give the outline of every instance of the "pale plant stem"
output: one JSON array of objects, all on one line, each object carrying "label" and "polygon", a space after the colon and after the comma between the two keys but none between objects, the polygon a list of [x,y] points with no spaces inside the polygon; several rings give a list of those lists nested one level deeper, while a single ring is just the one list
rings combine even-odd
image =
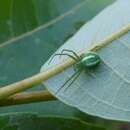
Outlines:
[{"label": "pale plant stem", "polygon": [[31,87],[40,83],[45,80],[46,80],[55,75],[61,72],[62,71],[68,66],[74,62],[75,61],[69,60],[67,60],[67,61],[61,64],[59,64],[47,70],[44,70],[46,71],[40,73],[28,78],[18,82],[14,83],[10,85],[8,85],[4,87],[0,88],[0,99],[6,98],[14,94],[22,91],[26,89],[31,88]]},{"label": "pale plant stem", "polygon": [[[36,85],[42,82],[43,81],[44,81],[57,74],[63,71],[70,66],[75,63],[75,61],[69,58],[68,59],[61,63],[52,67],[53,68],[50,68],[42,72],[31,77],[27,78],[23,80],[4,87],[0,88],[0,99],[3,99],[8,97],[16,93],[23,91],[23,90],[31,88],[34,85]],[[129,24],[125,26],[118,31],[107,37],[99,42],[94,44],[91,48],[86,49],[80,52],[79,55],[87,51],[96,51],[111,43],[114,40],[120,37],[124,34],[128,32],[130,29],[130,24]]]},{"label": "pale plant stem", "polygon": [[11,96],[3,100],[4,99],[0,100],[0,107],[3,106],[17,105],[22,104],[33,103],[35,102],[48,101],[56,100],[57,99],[53,96],[47,91],[39,91],[35,92],[29,92],[19,93]]}]

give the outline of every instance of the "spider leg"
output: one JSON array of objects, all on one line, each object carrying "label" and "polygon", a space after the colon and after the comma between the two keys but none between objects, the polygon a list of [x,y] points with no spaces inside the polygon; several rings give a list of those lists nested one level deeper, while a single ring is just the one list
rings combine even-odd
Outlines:
[{"label": "spider leg", "polygon": [[[72,80],[73,82],[76,80],[75,77],[77,77],[78,74],[79,76],[80,71],[78,71],[73,74],[72,75],[70,78],[68,78],[66,82],[57,90],[56,94],[62,89],[63,89],[64,86],[70,81],[71,81],[72,78],[73,79],[74,77],[74,80]],[[72,85],[72,82],[71,83]],[[70,87],[70,84],[69,85]],[[67,86],[67,88],[68,88],[68,87]]]},{"label": "spider leg", "polygon": [[63,89],[66,91],[75,81],[80,75],[82,71],[78,71],[80,72],[78,73],[77,74],[70,83],[67,87],[68,88]]},{"label": "spider leg", "polygon": [[77,63],[78,59],[71,55],[66,53],[57,53],[55,54],[54,54],[48,63],[49,65],[50,63],[53,59],[55,56],[60,56],[64,55],[69,57],[76,61]]},{"label": "spider leg", "polygon": [[80,56],[76,55],[78,54],[72,50],[66,49],[64,49],[60,52],[62,53],[66,51],[66,52],[70,52],[78,59],[80,59]]}]

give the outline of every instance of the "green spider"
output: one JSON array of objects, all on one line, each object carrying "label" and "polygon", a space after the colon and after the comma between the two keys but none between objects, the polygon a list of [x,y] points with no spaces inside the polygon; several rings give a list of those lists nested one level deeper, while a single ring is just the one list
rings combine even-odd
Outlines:
[{"label": "green spider", "polygon": [[[64,55],[69,57],[76,61],[76,63],[74,65],[74,69],[75,73],[70,76],[71,77],[67,79],[69,80],[65,80],[67,81],[60,87],[56,93],[57,93],[68,83],[69,83],[67,87],[66,86],[65,90],[73,84],[75,80],[79,77],[82,71],[85,70],[91,69],[95,67],[99,64],[101,60],[97,53],[93,52],[91,52],[85,53],[80,56],[75,52],[71,50],[67,49],[63,49],[61,53],[58,53],[54,54],[49,63],[51,62],[54,57],[60,55],[58,56],[62,56]],[[65,52],[67,53],[64,53]],[[72,54],[69,54],[70,53]]]}]

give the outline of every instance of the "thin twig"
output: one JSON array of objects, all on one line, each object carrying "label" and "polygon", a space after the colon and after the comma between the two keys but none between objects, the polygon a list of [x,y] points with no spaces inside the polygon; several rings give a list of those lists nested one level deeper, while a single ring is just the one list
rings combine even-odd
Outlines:
[{"label": "thin twig", "polygon": [[4,99],[0,100],[0,106],[6,106],[13,105],[24,104],[36,102],[47,101],[55,100],[57,99],[53,96],[47,91],[39,91],[35,92],[29,92],[19,93],[11,96],[6,99],[2,100]]},{"label": "thin twig", "polygon": [[0,88],[0,99],[6,98],[12,95],[22,91],[26,89],[31,88],[31,87],[40,83],[45,80],[46,80],[55,75],[59,73],[65,69],[67,67],[75,61],[72,60],[67,60],[67,61],[61,64],[55,66],[47,70],[44,70],[46,71],[40,73],[28,78],[18,82],[14,83],[10,85],[8,85],[4,87]]},{"label": "thin twig", "polygon": [[[46,70],[40,73],[28,78],[23,80],[4,87],[0,88],[0,99],[3,99],[8,97],[16,93],[23,91],[23,90],[31,88],[31,87],[40,83],[43,81],[44,81],[57,74],[63,71],[70,66],[75,63],[75,61],[69,58],[68,59],[61,63],[52,67],[52,68]],[[110,35],[106,38],[95,44],[90,48],[86,49],[83,51],[79,53],[79,55],[87,51],[93,50],[91,51],[96,51],[111,43],[114,40],[120,37],[124,34],[128,32],[130,29],[130,24],[127,25],[123,27],[123,28],[116,32],[111,35]]]}]

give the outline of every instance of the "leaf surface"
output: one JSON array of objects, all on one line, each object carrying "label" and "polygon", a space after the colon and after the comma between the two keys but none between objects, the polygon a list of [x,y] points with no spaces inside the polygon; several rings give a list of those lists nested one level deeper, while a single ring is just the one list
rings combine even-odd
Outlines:
[{"label": "leaf surface", "polygon": [[[112,42],[98,50],[97,52],[101,58],[101,64],[97,67],[95,69],[84,71],[80,76],[70,87],[65,90],[66,86],[57,93],[57,91],[62,85],[74,72],[72,67],[69,68],[62,73],[59,74],[45,82],[49,91],[62,101],[65,103],[75,107],[82,111],[92,115],[94,115],[109,119],[119,120],[130,121],[130,62],[130,33],[128,32]],[[115,2],[115,3],[104,10],[90,22],[85,25],[71,38],[57,51],[60,52],[64,48],[72,50],[78,52],[93,45],[97,42],[103,39],[116,32],[126,25],[130,23],[130,0],[120,0]],[[61,58],[55,57],[50,66],[45,64],[42,69],[46,68],[52,66],[61,62]]]}]

